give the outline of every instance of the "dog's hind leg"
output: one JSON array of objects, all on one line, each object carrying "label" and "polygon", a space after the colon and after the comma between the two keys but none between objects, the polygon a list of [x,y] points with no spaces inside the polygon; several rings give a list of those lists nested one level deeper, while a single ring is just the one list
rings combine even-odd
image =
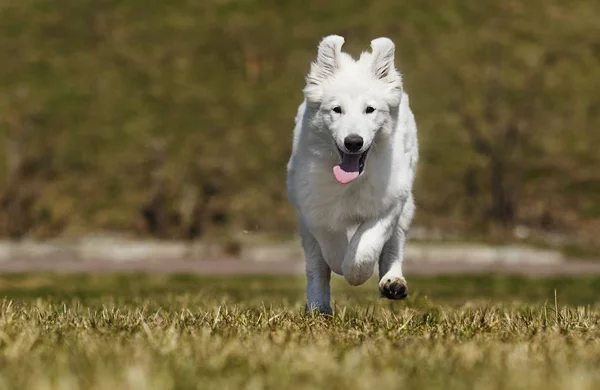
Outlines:
[{"label": "dog's hind leg", "polygon": [[408,199],[398,220],[398,222],[391,237],[384,246],[379,262],[379,289],[382,296],[391,299],[398,300],[406,298],[408,294],[408,290],[406,281],[403,275],[402,265],[406,240],[406,235],[414,214],[414,202],[411,195]]},{"label": "dog's hind leg", "polygon": [[332,310],[330,304],[330,288],[331,270],[323,258],[320,246],[314,236],[308,230],[308,229],[300,224],[300,233],[306,260],[307,296],[306,312],[318,312],[328,314],[332,314]]}]

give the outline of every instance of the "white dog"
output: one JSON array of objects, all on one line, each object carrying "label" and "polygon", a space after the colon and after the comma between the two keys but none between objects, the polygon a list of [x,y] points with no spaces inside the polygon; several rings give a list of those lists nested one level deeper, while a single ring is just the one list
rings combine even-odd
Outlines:
[{"label": "white dog", "polygon": [[408,96],[403,90],[401,77],[394,65],[395,46],[389,38],[378,38],[371,42],[372,53],[362,53],[358,62],[341,50],[345,38],[333,35],[325,38],[319,43],[317,60],[311,66],[304,90],[304,100],[297,113],[292,153],[288,166],[288,195],[298,214],[299,230],[306,259],[307,293],[307,310],[331,313],[330,298],[330,284],[331,270],[343,276],[352,285],[364,284],[372,275],[378,263],[380,277],[379,288],[381,295],[390,299],[404,299],[407,295],[407,287],[402,271],[403,252],[407,234],[415,209],[412,192],[418,157],[417,131]]}]

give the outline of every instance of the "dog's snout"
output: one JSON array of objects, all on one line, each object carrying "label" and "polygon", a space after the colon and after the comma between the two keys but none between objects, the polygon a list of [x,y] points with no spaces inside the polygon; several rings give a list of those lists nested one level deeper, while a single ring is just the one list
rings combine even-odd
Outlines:
[{"label": "dog's snout", "polygon": [[346,149],[350,152],[354,153],[360,151],[364,143],[363,138],[357,134],[349,134],[344,140],[344,145]]}]

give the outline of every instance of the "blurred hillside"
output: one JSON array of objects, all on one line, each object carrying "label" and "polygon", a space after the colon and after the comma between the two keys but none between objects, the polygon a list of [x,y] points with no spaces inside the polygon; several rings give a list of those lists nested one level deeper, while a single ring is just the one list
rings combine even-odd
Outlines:
[{"label": "blurred hillside", "polygon": [[416,194],[419,209],[416,224],[489,237],[501,235],[519,224],[538,231],[575,233],[592,237],[600,231],[600,2],[592,0],[572,1],[390,1],[323,0],[300,2],[265,0],[224,1],[88,0],[0,0],[0,128],[0,235],[46,237],[83,231],[114,230],[169,238],[196,238],[243,230],[288,233],[295,231],[295,217],[285,193],[285,168],[290,151],[294,117],[306,74],[320,38],[333,32],[346,37],[345,50],[356,55],[367,49],[372,38],[387,35],[397,43],[397,60],[419,126],[422,154]]}]

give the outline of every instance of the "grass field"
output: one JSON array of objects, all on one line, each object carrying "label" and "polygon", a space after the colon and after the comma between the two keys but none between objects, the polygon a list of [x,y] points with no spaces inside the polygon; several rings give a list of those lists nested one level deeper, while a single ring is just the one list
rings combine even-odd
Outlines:
[{"label": "grass field", "polygon": [[35,275],[0,275],[0,389],[206,389],[321,388],[344,389],[364,388],[459,389],[600,389],[600,277],[537,280],[515,277],[473,277],[409,278],[411,295],[405,303],[379,300],[374,279],[361,288],[349,288],[339,278],[333,281],[334,317],[304,316],[304,279],[291,277],[265,277],[207,278],[182,275],[166,276],[123,275],[63,276]]}]

